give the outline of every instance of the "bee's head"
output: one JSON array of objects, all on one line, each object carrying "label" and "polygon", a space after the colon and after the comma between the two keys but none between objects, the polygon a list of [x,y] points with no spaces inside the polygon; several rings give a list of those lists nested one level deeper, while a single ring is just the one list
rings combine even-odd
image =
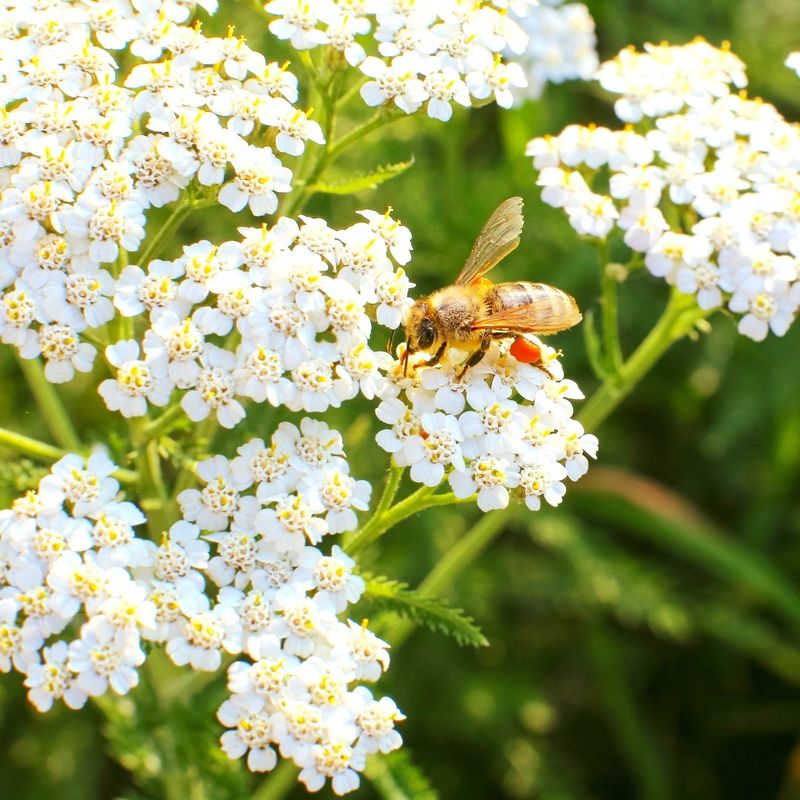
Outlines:
[{"label": "bee's head", "polygon": [[440,339],[437,328],[435,312],[426,298],[421,298],[409,309],[405,323],[406,339],[406,350],[404,356],[404,373],[407,366],[407,360],[410,355],[417,352],[427,352],[433,349]]}]

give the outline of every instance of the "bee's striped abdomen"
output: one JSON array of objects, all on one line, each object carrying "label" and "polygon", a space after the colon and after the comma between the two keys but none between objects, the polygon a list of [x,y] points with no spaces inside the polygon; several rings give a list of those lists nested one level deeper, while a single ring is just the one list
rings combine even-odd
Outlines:
[{"label": "bee's striped abdomen", "polygon": [[546,284],[527,282],[511,282],[496,285],[485,295],[485,301],[490,320],[493,315],[501,315],[514,309],[527,309],[527,316],[517,330],[546,333],[568,328],[580,321],[581,315],[574,299],[564,291]]}]

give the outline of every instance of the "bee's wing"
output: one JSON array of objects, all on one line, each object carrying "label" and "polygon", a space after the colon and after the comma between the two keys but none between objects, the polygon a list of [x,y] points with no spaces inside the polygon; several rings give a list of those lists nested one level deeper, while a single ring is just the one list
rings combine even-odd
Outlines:
[{"label": "bee's wing", "polygon": [[508,332],[548,334],[568,329],[583,319],[575,303],[565,304],[561,309],[555,309],[548,298],[541,298],[530,303],[498,311],[476,322],[471,326],[473,331],[490,330],[501,332]]},{"label": "bee's wing", "polygon": [[503,202],[493,213],[479,234],[461,271],[455,281],[455,285],[465,285],[475,282],[518,246],[523,225],[522,207],[523,202],[521,197],[512,197]]}]

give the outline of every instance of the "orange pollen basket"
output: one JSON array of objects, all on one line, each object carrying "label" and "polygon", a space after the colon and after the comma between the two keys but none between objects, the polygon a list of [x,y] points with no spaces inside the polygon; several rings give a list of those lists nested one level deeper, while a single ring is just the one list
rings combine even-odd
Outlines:
[{"label": "orange pollen basket", "polygon": [[514,358],[522,363],[530,364],[539,362],[541,359],[541,350],[538,346],[522,336],[518,336],[511,346],[509,351]]}]

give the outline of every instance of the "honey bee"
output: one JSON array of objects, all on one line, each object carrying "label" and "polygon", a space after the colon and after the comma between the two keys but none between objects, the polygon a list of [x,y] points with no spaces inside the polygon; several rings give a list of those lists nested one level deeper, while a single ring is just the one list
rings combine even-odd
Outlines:
[{"label": "honey bee", "polygon": [[418,352],[433,353],[426,366],[438,364],[449,346],[474,350],[463,363],[457,377],[461,379],[468,369],[481,361],[493,340],[520,337],[526,333],[549,334],[570,328],[581,320],[582,316],[574,299],[562,290],[542,283],[516,282],[493,284],[484,276],[519,245],[523,222],[521,197],[512,197],[502,203],[493,213],[479,234],[462,269],[454,283],[418,300],[409,311],[405,324],[406,348],[402,356],[405,375],[410,355]]}]

